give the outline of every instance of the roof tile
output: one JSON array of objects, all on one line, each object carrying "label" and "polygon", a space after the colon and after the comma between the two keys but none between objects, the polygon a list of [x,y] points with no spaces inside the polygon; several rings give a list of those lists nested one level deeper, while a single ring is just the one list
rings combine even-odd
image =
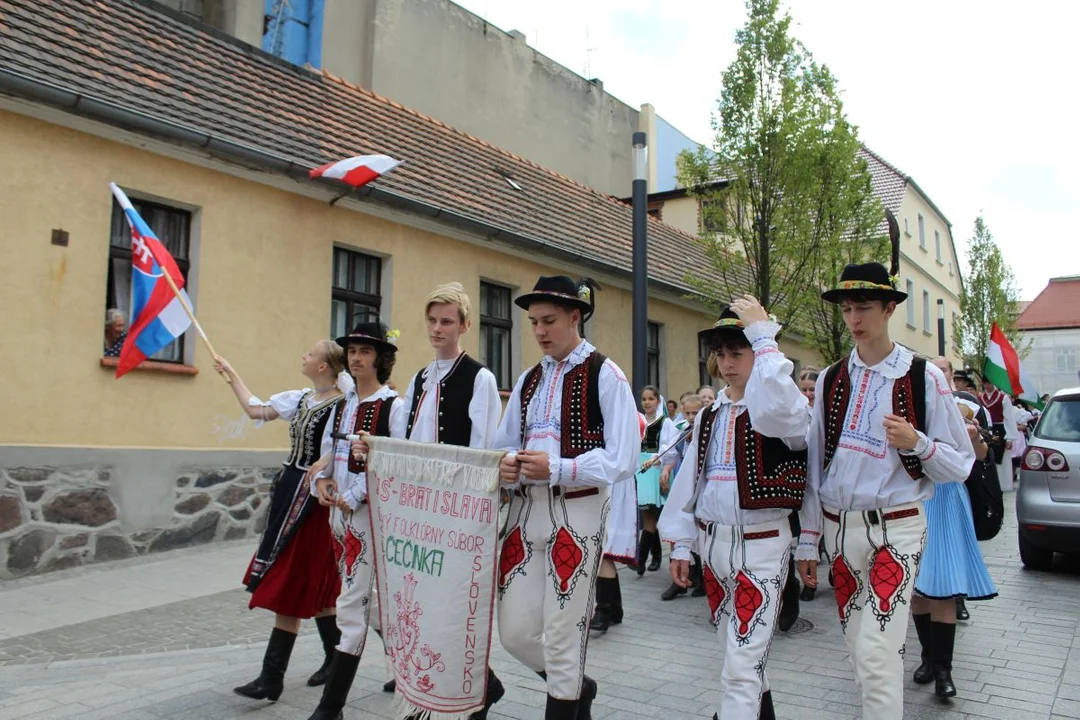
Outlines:
[{"label": "roof tile", "polygon": [[1021,330],[1036,330],[1066,328],[1080,328],[1080,276],[1052,278],[1046,288],[1022,311],[1017,320],[1017,328]]},{"label": "roof tile", "polygon": [[[9,70],[135,109],[165,120],[270,152],[313,167],[355,154],[385,153],[408,162],[377,182],[382,189],[457,213],[626,271],[631,269],[632,225],[630,206],[398,103],[326,73],[292,66],[240,43],[206,32],[133,0],[100,0],[89,8],[85,0],[0,0],[0,64]],[[709,272],[710,264],[695,238],[651,218],[649,222],[650,277],[689,291],[684,271]],[[509,174],[524,190],[512,189],[502,174]]]}]

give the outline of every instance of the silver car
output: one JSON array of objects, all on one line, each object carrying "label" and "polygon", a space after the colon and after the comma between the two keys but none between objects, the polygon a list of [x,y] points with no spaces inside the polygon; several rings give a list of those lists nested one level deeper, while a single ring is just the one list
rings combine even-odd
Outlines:
[{"label": "silver car", "polygon": [[1057,391],[1046,407],[1036,426],[1022,461],[1016,499],[1016,507],[1019,530],[1019,549],[1022,562],[1028,568],[1046,570],[1051,569],[1054,552],[1080,553],[1080,387]]}]

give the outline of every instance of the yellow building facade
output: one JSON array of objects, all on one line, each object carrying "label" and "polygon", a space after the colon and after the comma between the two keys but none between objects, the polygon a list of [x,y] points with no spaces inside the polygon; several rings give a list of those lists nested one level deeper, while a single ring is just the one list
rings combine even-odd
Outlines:
[{"label": "yellow building facade", "polygon": [[[101,2],[88,14],[80,3],[54,0],[50,26],[36,22],[37,2],[14,0],[6,9],[0,40],[14,59],[0,70],[0,259],[6,272],[0,287],[9,341],[0,345],[8,410],[0,418],[0,579],[218,540],[246,538],[260,531],[267,493],[289,445],[284,422],[254,427],[192,330],[168,353],[117,379],[114,358],[106,356],[106,310],[129,310],[131,235],[109,189],[110,181],[122,187],[178,261],[198,319],[219,354],[227,358],[258,397],[304,386],[300,357],[317,340],[343,333],[368,309],[401,334],[393,383],[402,388],[432,357],[425,330],[424,300],[435,285],[459,280],[472,296],[473,324],[463,345],[476,358],[503,358],[496,373],[505,391],[541,357],[525,315],[511,301],[543,275],[591,276],[603,286],[585,336],[631,373],[631,208],[606,195],[383,97],[321,72],[300,68],[142,4]],[[670,397],[699,387],[701,367],[697,334],[714,320],[684,281],[685,266],[705,264],[692,236],[650,219],[650,378]],[[308,171],[334,159],[381,152],[406,161],[397,170],[332,205],[342,187],[308,179]]]}]

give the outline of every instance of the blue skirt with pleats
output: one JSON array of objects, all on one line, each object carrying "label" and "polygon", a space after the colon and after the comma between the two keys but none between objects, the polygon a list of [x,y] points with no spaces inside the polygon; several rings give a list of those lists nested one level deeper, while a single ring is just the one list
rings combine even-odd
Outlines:
[{"label": "blue skirt with pleats", "polygon": [[925,597],[941,599],[955,597],[963,597],[974,600],[989,599],[998,594],[985,564],[975,535],[970,500],[966,489],[962,483],[936,483],[934,496],[925,503],[927,522],[927,538],[914,589]]},{"label": "blue skirt with pleats", "polygon": [[[638,506],[644,508],[662,508],[664,503],[664,497],[660,491],[661,468],[657,464],[643,473],[639,472],[636,476]],[[640,452],[639,466],[653,457],[655,453]],[[675,478],[672,474],[671,479]]]}]

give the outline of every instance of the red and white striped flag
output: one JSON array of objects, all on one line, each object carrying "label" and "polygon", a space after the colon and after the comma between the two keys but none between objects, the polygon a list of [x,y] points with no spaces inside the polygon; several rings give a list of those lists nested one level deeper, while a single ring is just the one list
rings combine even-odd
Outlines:
[{"label": "red and white striped flag", "polygon": [[363,186],[395,168],[403,162],[386,155],[367,155],[353,157],[330,163],[309,171],[309,179],[321,177],[336,179],[346,183],[355,188]]}]

